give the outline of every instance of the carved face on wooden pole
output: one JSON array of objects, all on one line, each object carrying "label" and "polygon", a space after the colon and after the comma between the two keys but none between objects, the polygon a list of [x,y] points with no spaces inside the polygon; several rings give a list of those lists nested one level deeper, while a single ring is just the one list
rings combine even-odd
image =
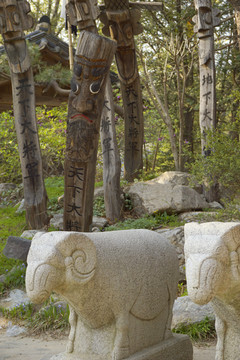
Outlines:
[{"label": "carved face on wooden pole", "polygon": [[29,57],[28,59],[27,54],[27,45],[24,39],[24,35],[23,31],[31,28],[33,24],[33,20],[31,16],[27,15],[30,11],[30,6],[26,0],[0,0],[0,31],[4,39],[4,46],[10,62],[11,70],[15,73],[21,73],[29,69],[30,65]]},{"label": "carved face on wooden pole", "polygon": [[31,28],[33,23],[33,20],[31,16],[27,15],[30,11],[30,6],[26,0],[0,0],[0,30],[1,34],[7,34],[11,32],[17,32],[21,34],[23,29],[24,30]]},{"label": "carved face on wooden pole", "polygon": [[196,0],[195,2],[197,10],[198,10],[197,14],[196,29],[195,29],[198,33],[199,37],[206,37],[211,36],[212,32],[212,13],[211,0]]},{"label": "carved face on wooden pole", "polygon": [[103,13],[100,18],[104,25],[103,31],[104,35],[109,36],[117,42],[118,48],[116,55],[116,59],[120,78],[124,82],[130,82],[135,80],[138,75],[137,70],[136,60],[134,39],[134,35],[140,34],[142,31],[142,26],[139,21],[141,16],[140,10],[135,9],[131,10],[127,9],[120,10],[115,10],[106,11],[106,13]]},{"label": "carved face on wooden pole", "polygon": [[86,31],[81,31],[78,41],[76,52],[74,69],[68,106],[68,118],[65,167],[65,184],[64,207],[64,229],[74,231],[88,231],[92,221],[92,216],[95,172],[96,168],[97,153],[101,115],[104,104],[104,96],[107,77],[114,54],[116,50],[116,43],[110,40],[93,33]]},{"label": "carved face on wooden pole", "polygon": [[[74,75],[71,84],[71,94],[69,100],[69,128],[72,134],[71,135],[75,138],[79,136],[79,141],[74,141],[75,145],[78,144],[78,148],[75,155],[72,152],[72,156],[78,158],[78,160],[80,155],[82,161],[86,161],[92,154],[91,149],[94,149],[93,143],[98,134],[99,104],[99,100],[101,103],[101,96],[99,99],[99,93],[101,92],[108,70],[107,61],[103,59],[89,59],[82,55],[75,55]],[[67,145],[71,146],[70,143]]]},{"label": "carved face on wooden pole", "polygon": [[95,21],[99,14],[99,9],[97,5],[97,0],[70,0],[66,7],[69,18],[71,24],[79,27],[80,30],[85,29],[92,26],[95,26]]},{"label": "carved face on wooden pole", "polygon": [[197,11],[197,15],[193,17],[193,21],[195,22],[194,30],[197,34],[198,32],[198,37],[201,39],[212,36],[213,34],[213,28],[221,23],[219,18],[220,12],[218,9],[213,9],[211,4],[211,0],[195,0],[195,7]]}]

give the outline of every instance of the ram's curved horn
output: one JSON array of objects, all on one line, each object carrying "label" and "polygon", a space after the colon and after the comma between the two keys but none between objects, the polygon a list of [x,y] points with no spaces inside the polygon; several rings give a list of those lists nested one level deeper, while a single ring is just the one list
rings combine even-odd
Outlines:
[{"label": "ram's curved horn", "polygon": [[64,236],[62,241],[59,242],[56,246],[57,250],[65,257],[65,264],[68,272],[69,270],[73,277],[81,282],[89,281],[93,276],[95,272],[96,264],[96,249],[94,244],[85,234],[77,232],[72,232],[70,233],[66,233],[66,236]]}]

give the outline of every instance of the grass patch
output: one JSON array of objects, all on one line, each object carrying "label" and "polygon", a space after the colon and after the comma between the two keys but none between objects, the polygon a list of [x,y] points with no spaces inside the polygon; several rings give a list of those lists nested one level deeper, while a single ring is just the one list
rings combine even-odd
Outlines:
[{"label": "grass patch", "polygon": [[6,244],[6,241],[9,236],[20,236],[26,228],[25,214],[16,214],[16,209],[11,207],[5,208],[0,208],[0,275],[5,274],[11,270],[15,266],[20,266],[22,262],[18,260],[10,259],[4,256],[2,252]]},{"label": "grass patch", "polygon": [[31,319],[34,311],[34,307],[32,303],[28,303],[30,304],[21,304],[11,309],[6,309],[2,307],[0,307],[0,311],[2,315],[6,318],[16,320],[27,320]]},{"label": "grass patch", "polygon": [[177,216],[175,215],[168,215],[165,211],[163,214],[149,215],[147,215],[141,218],[137,219],[127,219],[121,222],[119,222],[104,229],[107,231],[119,230],[136,229],[147,229],[154,230],[163,227],[167,226],[168,227],[177,227],[182,225],[183,223],[179,221]]},{"label": "grass patch", "polygon": [[11,235],[16,236],[20,236],[21,234],[26,228],[25,214],[18,214],[16,213],[16,209],[12,207],[7,207],[5,208],[0,208],[0,239],[5,239],[9,236]]},{"label": "grass patch", "polygon": [[28,322],[27,325],[32,331],[33,332],[44,332],[49,329],[54,330],[60,329],[63,330],[69,327],[69,307],[67,304],[66,308],[59,304],[60,305],[55,305],[54,303],[50,303],[49,305],[34,314],[34,316],[30,318],[28,318]]},{"label": "grass patch", "polygon": [[40,333],[50,329],[55,330],[59,329],[63,330],[69,327],[69,320],[68,322],[69,314],[69,305],[63,306],[61,304],[57,304],[51,303],[51,299],[45,303],[43,308],[38,312],[38,308],[31,303],[27,304],[20,304],[15,307],[11,309],[6,309],[0,306],[0,312],[5,318],[17,321],[24,321],[24,325],[30,329],[32,333]]},{"label": "grass patch", "polygon": [[31,303],[27,304],[21,304],[11,309],[6,309],[0,306],[0,312],[5,318],[17,321],[24,321],[24,325],[30,329],[32,333],[40,333],[50,329],[55,330],[59,329],[64,330],[69,327],[69,320],[68,322],[69,314],[69,306],[67,305],[63,307],[61,304],[57,305],[48,301],[43,308],[39,311],[37,311],[37,307]]},{"label": "grass patch", "polygon": [[61,208],[58,203],[58,198],[64,194],[64,177],[62,176],[56,177],[58,176],[54,176],[45,179],[45,185],[49,200],[48,203],[48,210],[53,211],[57,211],[61,209]]},{"label": "grass patch", "polygon": [[175,333],[185,334],[189,336],[190,337],[192,341],[207,340],[205,339],[215,338],[216,336],[215,325],[215,321],[206,317],[205,319],[200,322],[191,324],[180,324],[176,329],[175,327],[172,331]]},{"label": "grass patch", "polygon": [[8,269],[5,270],[5,274],[6,276],[4,282],[0,283],[0,295],[4,295],[5,292],[10,289],[16,288],[21,288],[25,287],[25,285],[26,264],[22,263],[18,260],[11,270],[12,271],[8,271]]}]

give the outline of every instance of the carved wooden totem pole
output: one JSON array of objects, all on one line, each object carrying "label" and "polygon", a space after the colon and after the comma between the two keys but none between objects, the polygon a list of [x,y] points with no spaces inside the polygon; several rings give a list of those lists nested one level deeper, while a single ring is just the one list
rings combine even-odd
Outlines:
[{"label": "carved wooden totem pole", "polygon": [[[121,164],[119,152],[116,140],[115,120],[114,111],[114,104],[112,90],[109,75],[107,75],[107,80],[105,94],[104,106],[102,112],[100,134],[103,156],[103,177],[106,217],[112,221],[120,218],[121,207],[120,194],[120,178]],[[66,8],[70,24],[76,26],[81,30],[86,30],[97,34],[98,32],[95,22],[100,13],[97,4],[97,0],[70,0]]]},{"label": "carved wooden totem pole", "polygon": [[26,219],[29,227],[35,229],[39,229],[48,223],[47,210],[47,197],[44,185],[42,170],[42,162],[36,123],[35,106],[35,92],[33,76],[26,42],[23,31],[31,28],[33,24],[33,18],[28,14],[30,11],[30,6],[26,0],[0,0],[0,30],[3,37],[5,49],[7,54],[10,68],[12,84],[13,105],[19,152],[23,179],[26,214]]},{"label": "carved wooden totem pole", "polygon": [[74,72],[71,85],[71,92],[69,97],[66,152],[65,167],[65,185],[64,208],[64,229],[71,231],[88,231],[92,222],[93,202],[95,174],[101,115],[104,103],[104,95],[107,78],[112,60],[116,50],[116,43],[108,39],[87,31],[82,31],[79,37],[75,57]]},{"label": "carved wooden totem pole", "polygon": [[[195,0],[195,7],[197,11],[197,15],[192,19],[196,23],[194,30],[198,35],[199,41],[199,52],[200,74],[200,109],[199,118],[201,134],[202,154],[205,156],[209,156],[211,151],[206,149],[206,131],[216,129],[216,89],[215,72],[214,31],[214,27],[220,24],[219,14],[219,10],[215,9],[212,9],[211,0]],[[206,195],[209,201],[216,200],[215,188],[215,184]]]},{"label": "carved wooden totem pole", "polygon": [[136,9],[129,9],[129,0],[105,0],[105,11],[101,14],[100,18],[104,25],[103,31],[104,35],[110,36],[117,41],[116,61],[121,84],[121,89],[124,107],[125,129],[125,156],[124,160],[125,172],[125,178],[131,182],[138,174],[143,165],[143,115],[142,94],[137,64],[135,47],[134,36],[142,32],[142,27],[139,22],[140,18],[140,11]]}]

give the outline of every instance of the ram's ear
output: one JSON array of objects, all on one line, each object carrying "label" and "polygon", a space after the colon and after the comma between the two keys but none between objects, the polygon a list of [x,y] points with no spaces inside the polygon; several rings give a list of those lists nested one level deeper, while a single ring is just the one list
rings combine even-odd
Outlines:
[{"label": "ram's ear", "polygon": [[76,232],[69,233],[65,233],[66,235],[56,246],[58,251],[64,256],[65,260],[65,264],[67,272],[71,274],[72,278],[80,282],[85,282],[90,280],[94,276],[96,265],[97,258],[96,257],[96,248],[94,244],[85,234]]}]

